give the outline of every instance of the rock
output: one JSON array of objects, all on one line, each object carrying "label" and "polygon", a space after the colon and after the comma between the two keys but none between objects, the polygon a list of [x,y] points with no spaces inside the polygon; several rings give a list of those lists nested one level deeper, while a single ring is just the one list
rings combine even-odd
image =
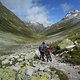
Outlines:
[{"label": "rock", "polygon": [[29,80],[27,75],[26,77],[25,75],[24,80]]},{"label": "rock", "polygon": [[10,65],[12,65],[13,61],[10,61]]},{"label": "rock", "polygon": [[4,59],[6,60],[2,61],[2,65],[8,64],[10,61],[8,59]]},{"label": "rock", "polygon": [[33,59],[34,55],[33,53],[28,53],[27,55],[26,53],[25,60]]},{"label": "rock", "polygon": [[25,63],[28,65],[30,65],[30,64],[26,59]]},{"label": "rock", "polygon": [[52,71],[48,68],[44,69],[45,72],[50,72]]},{"label": "rock", "polygon": [[40,53],[39,50],[36,50],[35,55],[39,57],[40,57]]},{"label": "rock", "polygon": [[2,68],[5,69],[5,66],[3,64]]},{"label": "rock", "polygon": [[24,56],[27,54],[25,53],[19,53]]},{"label": "rock", "polygon": [[80,71],[78,71],[78,74],[80,74]]},{"label": "rock", "polygon": [[41,71],[46,69],[50,66],[46,65],[42,66],[43,65],[39,66],[39,70],[41,70]]},{"label": "rock", "polygon": [[70,49],[75,47],[75,45],[69,45],[71,46],[66,46],[67,49]]},{"label": "rock", "polygon": [[32,75],[34,72],[35,71],[31,68],[27,68],[26,73],[27,75],[32,76]]},{"label": "rock", "polygon": [[11,60],[12,61],[16,60],[12,57]]},{"label": "rock", "polygon": [[16,59],[19,61],[23,61],[23,58],[18,58],[20,59]]},{"label": "rock", "polygon": [[74,47],[74,43],[70,40],[69,39],[65,39],[59,44],[58,45],[61,49],[65,49],[66,47],[69,48]]},{"label": "rock", "polygon": [[73,42],[77,45],[78,45],[78,42],[77,41]]},{"label": "rock", "polygon": [[42,65],[37,61],[33,61],[32,65],[34,66],[34,67]]},{"label": "rock", "polygon": [[17,71],[21,68],[20,67],[14,66],[14,65],[8,68],[12,69],[11,70]]},{"label": "rock", "polygon": [[59,80],[61,79],[55,77],[50,80]]},{"label": "rock", "polygon": [[20,57],[17,55],[13,57],[16,59],[18,59]]}]

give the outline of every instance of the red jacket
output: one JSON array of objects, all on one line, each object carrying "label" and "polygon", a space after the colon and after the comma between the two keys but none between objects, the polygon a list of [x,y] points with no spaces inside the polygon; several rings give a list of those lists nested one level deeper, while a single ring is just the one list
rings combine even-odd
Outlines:
[{"label": "red jacket", "polygon": [[49,52],[52,52],[53,48],[52,46],[48,46],[47,48]]}]

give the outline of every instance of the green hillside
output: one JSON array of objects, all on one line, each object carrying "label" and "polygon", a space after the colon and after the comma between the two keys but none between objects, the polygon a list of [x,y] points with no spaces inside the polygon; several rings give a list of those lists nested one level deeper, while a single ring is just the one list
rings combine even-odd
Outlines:
[{"label": "green hillside", "polygon": [[37,22],[35,23],[25,23],[28,27],[29,25],[29,29],[30,28],[32,32],[39,34],[46,28],[43,26],[44,25]]},{"label": "green hillside", "polygon": [[45,34],[43,35],[47,36],[53,35],[59,33],[59,36],[62,36],[60,37],[68,35],[66,36],[68,37],[75,40],[75,39],[79,39],[80,35],[80,19],[73,18],[69,20],[62,20],[59,22],[55,24],[54,24],[50,27],[46,29],[45,30],[42,34]]},{"label": "green hillside", "polygon": [[17,16],[5,7],[0,3],[0,31],[11,33],[15,35],[25,36],[29,38],[32,38],[33,33],[32,32],[29,28],[29,27],[24,24]]}]

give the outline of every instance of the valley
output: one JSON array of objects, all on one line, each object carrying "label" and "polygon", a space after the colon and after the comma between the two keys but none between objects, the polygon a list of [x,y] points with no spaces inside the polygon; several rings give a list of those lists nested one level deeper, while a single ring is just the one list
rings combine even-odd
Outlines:
[{"label": "valley", "polygon": [[[30,23],[24,22],[18,18],[15,14],[8,9],[1,3],[0,4],[0,80],[80,80],[80,11],[76,10],[68,13],[63,19],[55,24],[54,24],[49,27],[44,28],[43,24],[37,23]],[[47,62],[47,61],[44,62],[39,59],[40,58],[40,54],[39,49],[38,51],[39,46],[43,41],[47,44],[49,44],[53,46],[54,47],[54,51],[51,55],[52,59],[52,62]],[[46,60],[46,56],[45,59]]]}]

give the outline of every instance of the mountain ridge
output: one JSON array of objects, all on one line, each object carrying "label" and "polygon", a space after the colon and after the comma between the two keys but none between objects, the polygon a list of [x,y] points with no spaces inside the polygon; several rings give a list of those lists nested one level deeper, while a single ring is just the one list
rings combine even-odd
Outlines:
[{"label": "mountain ridge", "polygon": [[[46,35],[44,36],[49,36],[60,33],[59,36],[62,36],[60,37],[65,36],[66,36],[66,35],[70,38],[75,40],[78,39],[80,40],[79,38],[80,34],[79,36],[80,32],[80,11],[76,12],[79,13],[77,15],[73,17],[69,16],[67,18],[65,17],[55,24],[51,25],[51,27],[49,27],[42,32],[42,34]],[[78,34],[77,36],[75,35]],[[75,11],[76,11],[76,10],[75,9]],[[70,15],[70,12],[69,13]],[[72,13],[72,12],[71,11],[71,13]],[[67,12],[67,14],[68,14],[68,13]],[[73,15],[72,14],[72,16],[73,16]],[[69,18],[70,17],[72,18]]]},{"label": "mountain ridge", "polygon": [[33,33],[29,28],[29,27],[24,24],[14,13],[9,10],[4,6],[2,5],[4,4],[0,3],[0,30],[4,32],[8,32],[16,35],[20,35],[24,36],[31,37]]}]

